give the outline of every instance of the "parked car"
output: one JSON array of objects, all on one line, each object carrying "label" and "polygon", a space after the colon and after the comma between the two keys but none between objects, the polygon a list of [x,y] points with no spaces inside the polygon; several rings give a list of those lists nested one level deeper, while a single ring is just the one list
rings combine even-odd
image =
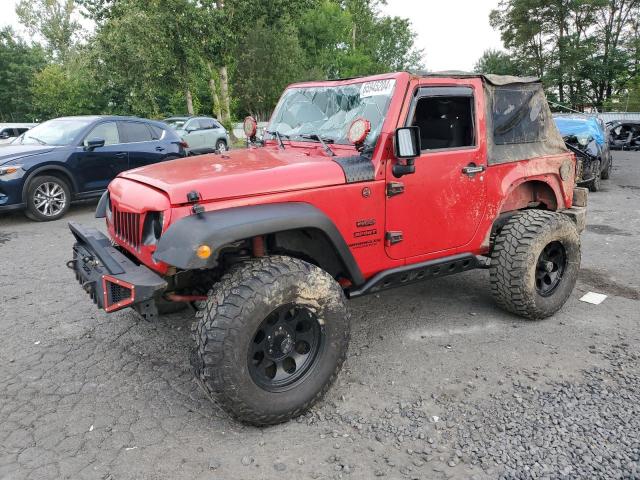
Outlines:
[{"label": "parked car", "polygon": [[0,123],[0,145],[2,145],[10,143],[16,138],[31,128],[32,128],[38,124],[32,123]]},{"label": "parked car", "polygon": [[640,150],[640,122],[624,121],[617,121],[608,123],[610,135],[610,145],[612,150]]},{"label": "parked car", "polygon": [[214,118],[208,117],[175,116],[165,119],[166,123],[175,129],[178,134],[187,144],[187,153],[190,155],[197,155],[206,153],[221,152],[226,152],[229,148],[230,142],[227,130]]},{"label": "parked car", "polygon": [[29,218],[38,221],[56,220],[65,214],[72,201],[100,196],[111,180],[123,171],[185,156],[184,143],[173,130],[163,123],[144,119],[112,116],[81,116],[59,118],[45,122],[24,133],[13,142],[0,149],[0,211],[23,209]]},{"label": "parked car", "polygon": [[274,424],[302,414],[322,397],[336,378],[348,352],[350,322],[346,299],[478,268],[489,269],[490,290],[501,308],[535,321],[555,314],[570,297],[580,271],[580,233],[585,227],[587,189],[575,187],[575,155],[568,150],[552,120],[541,82],[530,79],[499,76],[391,73],[372,77],[296,84],[286,89],[272,116],[263,141],[256,141],[257,122],[247,118],[244,129],[252,145],[221,156],[208,155],[127,171],[112,182],[97,206],[96,217],[105,218],[107,235],[93,227],[69,223],[75,242],[70,263],[83,290],[106,313],[132,307],[144,318],[154,319],[167,303],[192,302],[197,308],[190,359],[195,376],[208,395],[242,421],[256,425]]},{"label": "parked car", "polygon": [[554,120],[565,142],[577,154],[579,159],[577,184],[586,186],[593,192],[600,190],[601,186],[601,180],[609,179],[612,171],[612,154],[610,149],[608,129],[602,120],[593,116],[571,114],[573,115],[554,115]]}]

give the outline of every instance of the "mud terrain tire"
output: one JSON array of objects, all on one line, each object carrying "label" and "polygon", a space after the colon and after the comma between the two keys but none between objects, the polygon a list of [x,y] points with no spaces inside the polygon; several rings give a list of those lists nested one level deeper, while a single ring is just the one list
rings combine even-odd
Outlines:
[{"label": "mud terrain tire", "polygon": [[490,276],[492,294],[499,305],[506,310],[527,319],[536,320],[551,316],[562,307],[570,295],[575,285],[580,267],[580,239],[575,224],[566,216],[559,213],[540,210],[528,210],[517,214],[510,218],[497,236],[491,257]]},{"label": "mud terrain tire", "polygon": [[[271,425],[286,421],[303,413],[322,397],[334,381],[346,357],[350,333],[349,316],[343,291],[337,282],[325,271],[304,261],[284,256],[273,256],[250,260],[234,266],[209,292],[205,308],[197,313],[192,332],[195,344],[191,357],[193,371],[204,390],[227,411],[240,421],[254,425]],[[298,345],[306,343],[299,338],[314,338],[317,332],[318,342],[309,340],[305,347],[298,351]],[[284,364],[290,359],[287,355],[300,360],[300,371],[295,360],[293,368]],[[288,385],[283,378],[293,379],[299,372],[299,376]],[[306,357],[298,355],[306,350]],[[268,378],[271,372],[275,372],[272,379]]]}]

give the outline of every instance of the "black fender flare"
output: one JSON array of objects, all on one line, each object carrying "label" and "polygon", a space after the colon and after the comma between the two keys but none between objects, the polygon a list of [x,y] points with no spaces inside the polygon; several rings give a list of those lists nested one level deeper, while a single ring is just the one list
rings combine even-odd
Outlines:
[{"label": "black fender flare", "polygon": [[49,171],[53,171],[63,173],[66,177],[70,179],[71,183],[70,187],[72,190],[72,195],[76,192],[78,192],[78,189],[76,181],[73,175],[70,170],[61,165],[53,164],[47,164],[38,167],[29,172],[26,178],[23,183],[22,190],[22,197],[23,201],[26,201],[28,187],[30,182],[34,178],[39,174],[43,172]]},{"label": "black fender flare", "polygon": [[[188,216],[179,220],[170,226],[160,239],[154,254],[154,259],[181,269],[194,269],[213,268],[217,263],[217,253],[224,246],[237,241],[278,232],[308,228],[318,229],[324,233],[335,249],[355,285],[364,284],[364,278],[346,242],[333,222],[321,211],[311,204],[299,202],[288,202],[241,207],[237,207]],[[196,255],[196,249],[201,245],[208,245],[214,253],[209,259],[203,260]]]},{"label": "black fender flare", "polygon": [[107,189],[101,196],[98,203],[97,208],[96,206],[95,218],[106,218],[107,206],[107,205],[109,198],[109,192]]}]

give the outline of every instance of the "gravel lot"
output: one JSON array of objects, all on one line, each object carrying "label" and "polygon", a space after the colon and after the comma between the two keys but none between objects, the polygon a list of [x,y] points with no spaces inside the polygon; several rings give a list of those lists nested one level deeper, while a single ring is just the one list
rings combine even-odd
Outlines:
[{"label": "gravel lot", "polygon": [[[499,311],[490,298],[487,271],[476,271],[352,301],[353,333],[350,354],[338,382],[323,401],[299,421],[261,430],[236,423],[207,399],[192,380],[188,359],[190,314],[175,314],[153,324],[139,320],[133,312],[122,312],[109,316],[96,310],[64,264],[70,257],[72,239],[63,220],[50,224],[31,223],[18,214],[0,217],[0,478],[141,479],[303,479],[576,478],[640,478],[640,369],[638,362],[640,279],[640,153],[616,153],[612,179],[603,183],[604,190],[590,197],[589,227],[583,236],[583,270],[577,287],[566,307],[552,319],[531,323]],[[102,226],[92,215],[95,204],[74,207],[67,219]],[[597,307],[577,300],[588,290],[610,295]]]}]

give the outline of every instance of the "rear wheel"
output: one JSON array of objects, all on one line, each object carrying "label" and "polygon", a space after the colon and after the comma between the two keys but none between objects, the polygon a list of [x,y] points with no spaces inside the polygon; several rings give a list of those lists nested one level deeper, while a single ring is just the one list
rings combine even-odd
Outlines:
[{"label": "rear wheel", "polygon": [[51,221],[56,220],[64,216],[70,207],[71,197],[71,193],[67,182],[56,176],[44,175],[37,177],[30,181],[27,191],[27,209],[25,213],[28,218],[37,221]]},{"label": "rear wheel", "polygon": [[191,358],[194,373],[204,389],[228,411],[241,421],[256,425],[276,424],[300,415],[317,401],[333,383],[344,361],[347,352],[350,328],[345,298],[341,288],[329,274],[319,268],[300,260],[282,256],[275,256],[256,259],[237,265],[216,284],[210,292],[206,307],[198,312],[193,331],[195,346]]},{"label": "rear wheel", "polygon": [[515,215],[510,219],[497,236],[491,257],[490,275],[492,294],[499,305],[506,310],[531,320],[546,318],[552,315],[562,307],[570,295],[576,283],[581,260],[580,241],[575,224],[566,216],[558,213],[539,210],[528,210]]}]

